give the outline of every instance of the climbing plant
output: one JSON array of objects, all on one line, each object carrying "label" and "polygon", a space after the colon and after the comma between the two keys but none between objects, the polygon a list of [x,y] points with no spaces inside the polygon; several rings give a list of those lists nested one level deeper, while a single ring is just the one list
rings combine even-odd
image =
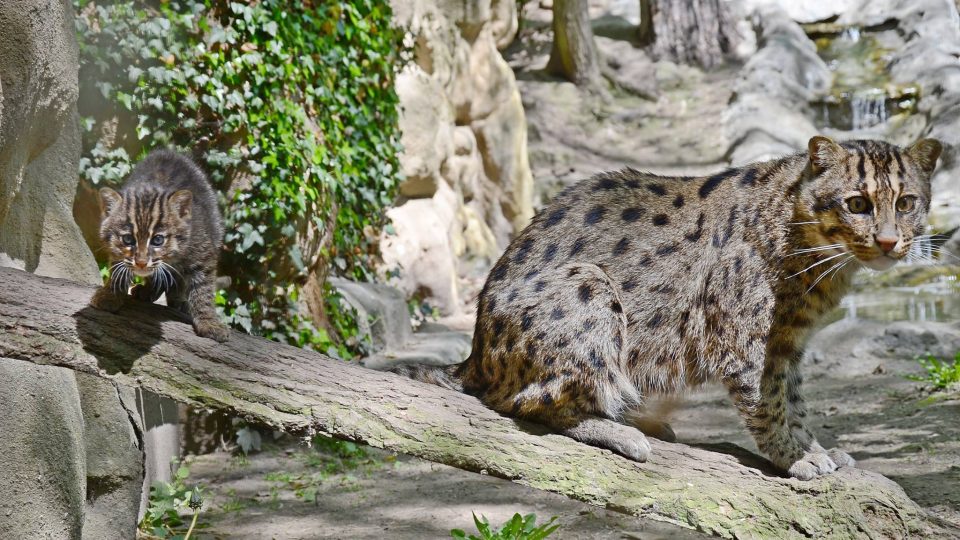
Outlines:
[{"label": "climbing plant", "polygon": [[368,279],[376,259],[384,208],[392,202],[400,176],[397,98],[393,85],[396,69],[408,58],[401,31],[391,26],[391,10],[387,0],[352,0],[345,2],[266,0],[250,3],[209,0],[143,0],[123,2],[75,0],[80,47],[81,91],[80,110],[85,131],[80,176],[89,186],[118,184],[145,152],[157,147],[174,147],[192,155],[204,167],[221,196],[227,230],[220,272],[231,280],[216,296],[224,320],[255,334],[348,357],[360,351],[354,316],[325,281],[328,270],[357,279]]}]

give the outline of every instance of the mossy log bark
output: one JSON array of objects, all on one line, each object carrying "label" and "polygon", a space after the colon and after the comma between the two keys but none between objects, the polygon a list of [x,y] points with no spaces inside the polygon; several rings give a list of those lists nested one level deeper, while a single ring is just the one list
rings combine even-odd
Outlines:
[{"label": "mossy log bark", "polygon": [[189,404],[230,411],[295,434],[324,433],[498,477],[620,511],[680,524],[723,537],[748,538],[797,537],[946,537],[959,533],[925,514],[894,482],[873,473],[851,468],[808,483],[782,478],[765,468],[764,461],[734,446],[707,449],[652,441],[654,453],[649,463],[641,464],[498,415],[472,397],[335,360],[319,354],[236,333],[224,345],[197,336],[175,313],[161,306],[134,303],[115,315],[85,307],[94,289],[71,282],[0,268],[0,356],[40,364],[62,366],[144,388]]}]

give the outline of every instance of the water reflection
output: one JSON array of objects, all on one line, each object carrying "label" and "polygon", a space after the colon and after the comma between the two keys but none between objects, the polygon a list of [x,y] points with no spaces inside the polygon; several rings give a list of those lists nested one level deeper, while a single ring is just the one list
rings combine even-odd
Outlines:
[{"label": "water reflection", "polygon": [[[913,286],[899,286],[879,288],[866,284],[861,291],[850,294],[842,300],[840,305],[831,318],[832,320],[855,319],[883,322],[905,321],[925,322],[930,321],[943,322],[960,320],[960,291],[955,276],[938,276],[935,281]],[[868,275],[865,280],[871,281]]]}]

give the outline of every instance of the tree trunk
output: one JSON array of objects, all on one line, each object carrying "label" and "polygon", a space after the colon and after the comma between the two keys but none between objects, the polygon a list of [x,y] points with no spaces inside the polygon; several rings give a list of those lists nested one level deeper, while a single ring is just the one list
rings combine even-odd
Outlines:
[{"label": "tree trunk", "polygon": [[655,9],[654,0],[640,0],[640,22],[638,28],[638,40],[644,45],[649,45],[653,44],[655,38],[654,29],[654,11]]},{"label": "tree trunk", "polygon": [[714,445],[710,449],[652,441],[653,456],[642,465],[562,436],[546,432],[541,427],[500,416],[472,397],[248,335],[233,333],[227,344],[197,337],[175,312],[162,306],[132,303],[115,315],[86,307],[94,288],[0,267],[0,357],[46,365],[56,365],[108,378],[122,385],[139,386],[191,405],[227,411],[292,433],[311,434],[319,432],[506,479],[626,513],[668,521],[719,536],[740,538],[795,537],[956,537],[960,530],[926,514],[893,482],[877,474],[850,468],[807,482],[783,478],[770,470],[768,462],[733,445]]},{"label": "tree trunk", "polygon": [[641,20],[638,32],[640,41],[651,46],[655,57],[681,63],[700,65],[705,68],[711,68],[721,63],[726,55],[733,51],[739,39],[728,3],[724,0],[640,0]]},{"label": "tree trunk", "polygon": [[553,27],[554,37],[551,55],[547,66],[547,70],[581,86],[590,86],[598,84],[600,80],[599,56],[596,47],[589,17],[587,0],[553,0]]}]

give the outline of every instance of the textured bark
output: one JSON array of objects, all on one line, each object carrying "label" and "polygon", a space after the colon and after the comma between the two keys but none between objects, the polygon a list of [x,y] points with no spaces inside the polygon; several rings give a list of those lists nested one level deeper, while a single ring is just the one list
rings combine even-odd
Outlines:
[{"label": "textured bark", "polygon": [[[733,51],[739,39],[730,12],[729,2],[722,0],[641,0],[641,20],[638,37],[645,43],[652,43],[653,52],[656,57],[681,63],[694,64],[709,68],[721,63],[725,55]],[[651,21],[650,14],[652,10],[652,34],[650,23],[643,20],[646,14],[647,21]]]},{"label": "textured bark", "polygon": [[286,431],[305,434],[324,433],[503,478],[623,512],[676,523],[720,536],[742,538],[793,537],[950,537],[960,533],[924,513],[894,482],[874,473],[850,468],[810,482],[781,478],[768,469],[765,461],[733,445],[708,449],[652,441],[654,453],[649,463],[640,464],[494,413],[472,397],[335,360],[319,354],[236,333],[224,344],[195,336],[191,328],[165,307],[139,304],[127,306],[116,315],[85,307],[93,289],[79,284],[0,268],[0,357],[65,367],[111,379],[125,385],[139,386],[180,401],[242,415]]},{"label": "textured bark", "polygon": [[552,25],[554,37],[551,55],[547,65],[547,70],[581,86],[591,86],[599,83],[600,75],[599,56],[596,47],[589,17],[587,0],[554,0]]}]

